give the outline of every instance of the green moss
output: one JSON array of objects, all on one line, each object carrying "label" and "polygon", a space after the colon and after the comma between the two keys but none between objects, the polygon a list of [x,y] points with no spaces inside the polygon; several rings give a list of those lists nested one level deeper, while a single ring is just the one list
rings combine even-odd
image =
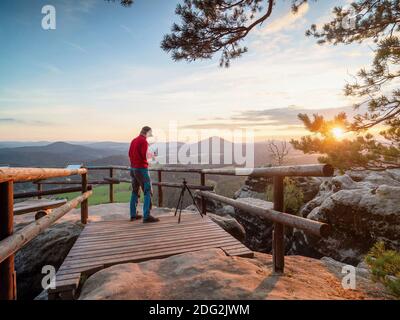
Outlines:
[{"label": "green moss", "polygon": [[390,291],[393,294],[398,298],[400,298],[400,253],[394,250],[386,250],[384,244],[381,240],[373,246],[368,254],[365,259],[366,263],[369,265],[374,281],[378,281],[384,284]]},{"label": "green moss", "polygon": [[[297,186],[295,180],[288,178],[284,178],[284,212],[297,215],[301,207],[304,203],[304,196],[302,190]],[[266,195],[267,201],[273,201],[273,186],[269,185],[267,188]]]}]

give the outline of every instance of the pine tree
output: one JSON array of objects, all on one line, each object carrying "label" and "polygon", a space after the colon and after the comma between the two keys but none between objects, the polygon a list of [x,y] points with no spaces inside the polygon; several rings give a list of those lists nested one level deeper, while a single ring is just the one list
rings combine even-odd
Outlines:
[{"label": "pine tree", "polygon": [[[316,37],[320,44],[341,44],[360,43],[371,39],[376,45],[375,56],[370,70],[364,69],[360,70],[354,83],[345,85],[345,95],[356,97],[362,102],[355,104],[355,110],[367,105],[368,112],[356,115],[351,123],[341,123],[346,130],[355,132],[360,135],[352,140],[333,141],[323,130],[315,130],[314,125],[321,129],[332,126],[332,122],[327,122],[321,117],[314,117],[314,123],[306,115],[299,115],[306,128],[312,132],[319,134],[323,137],[304,137],[299,141],[293,140],[292,143],[294,147],[307,153],[322,153],[327,155],[319,160],[329,162],[342,168],[352,168],[357,167],[371,169],[379,169],[400,167],[400,90],[396,88],[387,91],[397,84],[400,73],[399,69],[400,57],[400,41],[399,37],[400,25],[400,1],[378,0],[361,0],[352,2],[348,8],[337,7],[333,9],[334,18],[329,22],[323,25],[320,31],[314,24],[305,34]],[[370,133],[361,137],[365,130],[377,125],[384,125],[385,129],[380,134],[385,140],[381,142],[377,142]]]},{"label": "pine tree", "polygon": [[[333,7],[333,19],[318,29],[316,25],[312,25],[305,35],[317,38],[319,44],[344,44],[359,43],[372,40],[376,44],[375,57],[369,70],[363,69],[359,71],[355,82],[345,86],[345,95],[356,97],[362,102],[355,105],[356,109],[367,105],[368,112],[356,115],[352,121],[348,121],[344,114],[339,115],[329,122],[315,114],[312,122],[307,115],[298,115],[305,125],[314,135],[291,141],[294,147],[307,153],[316,153],[327,154],[319,160],[325,162],[329,161],[343,169],[355,167],[377,169],[400,166],[400,89],[395,88],[400,72],[399,66],[400,60],[400,0],[354,0],[348,7]],[[194,61],[200,59],[210,59],[220,52],[220,66],[229,66],[231,60],[242,56],[248,49],[241,43],[255,27],[260,25],[270,17],[277,1],[271,0],[183,0],[177,5],[176,13],[181,19],[180,23],[174,23],[170,34],[166,34],[161,44],[162,49],[171,53],[174,60]],[[344,130],[360,133],[355,139],[336,140],[328,129],[332,124],[340,122]],[[377,142],[370,133],[365,134],[365,130],[377,125],[384,125],[386,129],[381,132],[384,142]],[[311,0],[292,0],[292,11],[296,12],[300,6]],[[134,0],[119,0],[123,6],[130,6]]]},{"label": "pine tree", "polygon": [[341,113],[332,120],[325,120],[323,116],[314,114],[312,120],[307,114],[300,114],[299,118],[304,124],[306,129],[310,131],[313,135],[304,136],[299,140],[291,139],[291,143],[295,149],[303,151],[306,154],[318,154],[322,155],[317,159],[322,163],[329,163],[342,172],[348,169],[358,170],[362,169],[381,170],[388,168],[396,168],[400,166],[399,140],[396,145],[377,142],[371,134],[360,135],[353,139],[345,138],[338,138],[335,134],[335,130],[339,129],[344,131],[351,126],[347,118],[345,113]]}]

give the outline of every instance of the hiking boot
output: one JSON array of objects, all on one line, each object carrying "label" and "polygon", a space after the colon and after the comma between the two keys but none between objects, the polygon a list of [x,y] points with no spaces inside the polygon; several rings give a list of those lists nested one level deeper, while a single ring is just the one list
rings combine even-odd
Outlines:
[{"label": "hiking boot", "polygon": [[143,223],[147,223],[158,222],[159,220],[159,219],[150,215],[149,216],[147,219],[143,219]]},{"label": "hiking boot", "polygon": [[130,218],[130,221],[138,220],[142,219],[143,216],[139,214],[135,214],[137,215],[133,218]]}]

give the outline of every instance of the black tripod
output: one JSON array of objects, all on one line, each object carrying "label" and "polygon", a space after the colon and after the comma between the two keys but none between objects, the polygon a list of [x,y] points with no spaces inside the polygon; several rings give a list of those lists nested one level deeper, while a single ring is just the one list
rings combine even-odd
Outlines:
[{"label": "black tripod", "polygon": [[193,202],[201,216],[202,217],[204,216],[196,203],[196,202],[190,189],[187,185],[187,181],[184,179],[183,178],[182,184],[181,191],[176,208],[174,217],[175,216],[176,216],[179,209],[178,223],[180,223],[183,204],[184,195],[186,190],[187,190]]}]

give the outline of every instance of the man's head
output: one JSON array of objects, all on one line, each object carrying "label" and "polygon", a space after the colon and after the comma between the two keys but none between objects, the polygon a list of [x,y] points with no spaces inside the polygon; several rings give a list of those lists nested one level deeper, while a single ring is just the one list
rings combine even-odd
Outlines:
[{"label": "man's head", "polygon": [[152,137],[152,129],[148,126],[144,126],[141,130],[140,134],[146,137],[147,138]]}]

